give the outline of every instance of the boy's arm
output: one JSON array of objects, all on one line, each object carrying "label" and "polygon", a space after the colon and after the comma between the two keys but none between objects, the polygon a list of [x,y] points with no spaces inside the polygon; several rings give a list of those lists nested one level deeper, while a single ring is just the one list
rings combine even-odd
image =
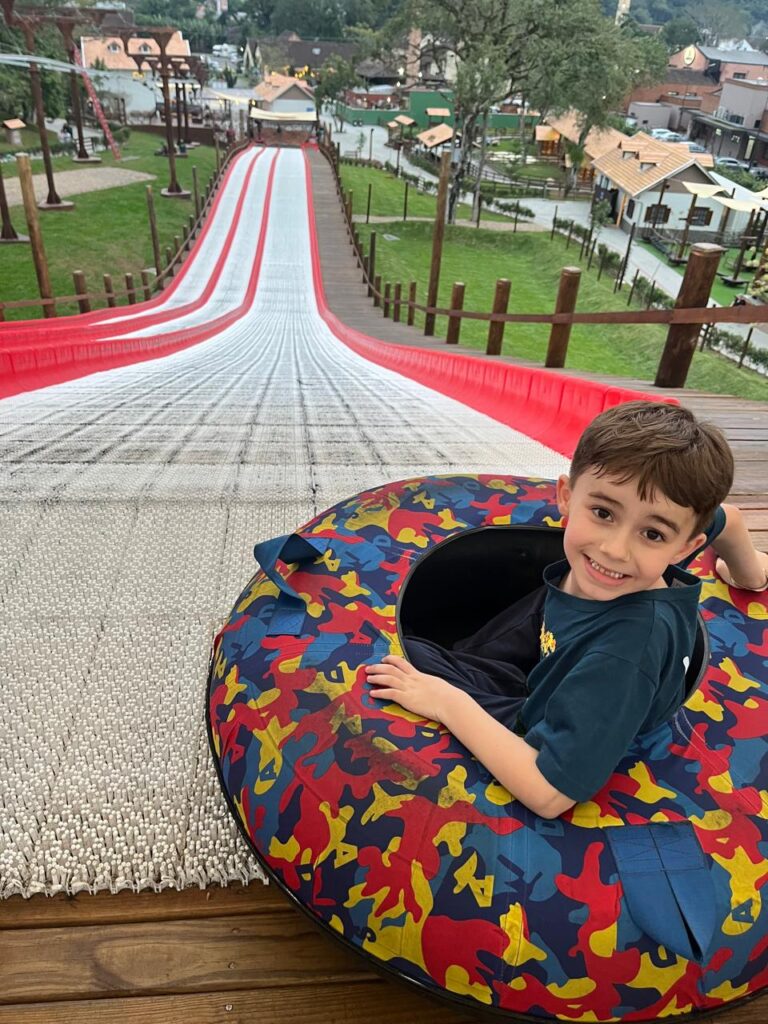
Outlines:
[{"label": "boy's arm", "polygon": [[394,701],[412,712],[442,723],[516,798],[541,817],[555,818],[577,802],[553,787],[539,770],[536,763],[539,752],[489,714],[468,694],[438,677],[422,673],[404,659],[390,654],[381,664],[368,666],[368,679],[374,686],[373,695],[379,699]]},{"label": "boy's arm", "polygon": [[743,589],[758,591],[766,588],[768,584],[768,554],[755,550],[740,509],[735,505],[726,504],[722,505],[726,518],[724,528],[711,544],[718,556],[717,571],[729,584]]}]

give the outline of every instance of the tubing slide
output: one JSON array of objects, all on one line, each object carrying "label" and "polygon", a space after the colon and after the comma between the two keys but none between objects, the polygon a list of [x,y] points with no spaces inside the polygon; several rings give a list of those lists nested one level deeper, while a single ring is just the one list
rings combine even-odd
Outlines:
[{"label": "tubing slide", "polygon": [[[401,616],[422,617],[423,634],[443,638],[511,596],[496,580],[525,589],[562,542],[551,478],[564,469],[578,433],[597,412],[636,394],[478,358],[374,341],[339,323],[324,298],[306,152],[248,150],[231,165],[201,237],[173,285],[150,303],[51,322],[0,325],[2,381],[0,478],[8,495],[25,497],[8,521],[14,599],[0,623],[25,656],[11,660],[0,700],[2,720],[22,719],[3,774],[13,828],[0,821],[0,893],[220,883],[256,875],[235,830],[265,869],[315,921],[377,965],[437,995],[513,1020],[639,1020],[700,1015],[758,994],[767,983],[768,927],[760,891],[765,873],[768,655],[765,602],[714,581],[706,555],[694,569],[705,577],[699,642],[688,677],[688,697],[677,717],[623,764],[596,797],[553,822],[539,819],[515,802],[446,732],[395,708],[376,707],[364,688],[364,665],[398,648]],[[200,746],[197,682],[212,630],[246,572],[236,559],[250,538],[289,531],[304,518],[305,526],[257,552],[261,564],[217,636],[208,680],[208,736],[229,811],[222,814]],[[55,607],[56,630],[35,630],[43,605],[44,594],[68,596]],[[120,835],[119,855],[104,846],[109,824]],[[49,687],[49,663],[62,685]],[[49,546],[34,540],[41,523]],[[71,634],[88,639],[70,651]]]}]

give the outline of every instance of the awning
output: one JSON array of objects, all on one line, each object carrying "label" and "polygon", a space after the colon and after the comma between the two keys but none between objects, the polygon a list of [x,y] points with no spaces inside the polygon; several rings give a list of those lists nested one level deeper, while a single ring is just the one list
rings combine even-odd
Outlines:
[{"label": "awning", "polygon": [[765,203],[758,199],[757,201],[733,199],[729,197],[714,196],[715,200],[722,205],[737,212],[750,213],[768,209]]},{"label": "awning", "polygon": [[698,197],[706,198],[710,198],[725,190],[722,186],[714,184],[702,183],[683,182],[685,189],[691,194]]},{"label": "awning", "polygon": [[431,107],[426,109],[426,115],[430,117],[449,117],[451,112],[449,108],[443,108]]},{"label": "awning", "polygon": [[535,142],[541,142],[556,141],[560,138],[560,134],[555,129],[548,125],[537,125],[535,129]]},{"label": "awning", "polygon": [[317,115],[316,111],[297,112],[278,112],[268,111],[257,108],[253,108],[250,113],[250,119],[263,122],[287,124],[309,124],[317,122]]},{"label": "awning", "polygon": [[448,124],[440,124],[417,135],[417,139],[427,148],[430,149],[443,144],[449,141],[453,138],[453,130]]},{"label": "awning", "polygon": [[388,129],[393,129],[393,130],[399,127],[399,123],[395,120],[391,120],[385,124]]},{"label": "awning", "polygon": [[11,130],[19,130],[25,128],[26,124],[22,120],[17,118],[14,118],[3,121],[3,125],[6,129]]},{"label": "awning", "polygon": [[394,120],[398,125],[402,125],[406,127],[410,126],[416,123],[414,119],[405,115],[397,115]]}]

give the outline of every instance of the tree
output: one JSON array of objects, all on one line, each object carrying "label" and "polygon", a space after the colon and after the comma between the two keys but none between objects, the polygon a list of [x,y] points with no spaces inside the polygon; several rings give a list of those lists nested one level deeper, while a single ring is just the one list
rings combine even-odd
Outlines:
[{"label": "tree", "polygon": [[360,80],[356,73],[353,65],[348,61],[336,55],[331,55],[323,64],[317,75],[314,93],[315,102],[319,118],[325,103],[334,103],[334,116],[337,122],[337,130],[342,131],[344,119],[337,109],[337,102],[343,95],[345,91],[358,84]]},{"label": "tree", "polygon": [[735,3],[724,3],[719,0],[700,0],[689,9],[690,14],[701,31],[702,36],[709,45],[716,45],[722,39],[741,38],[748,32],[749,20],[745,12]]},{"label": "tree", "polygon": [[673,18],[664,25],[662,32],[663,39],[670,53],[675,53],[687,46],[699,42],[701,37],[701,30],[694,20],[689,15],[681,15]]}]

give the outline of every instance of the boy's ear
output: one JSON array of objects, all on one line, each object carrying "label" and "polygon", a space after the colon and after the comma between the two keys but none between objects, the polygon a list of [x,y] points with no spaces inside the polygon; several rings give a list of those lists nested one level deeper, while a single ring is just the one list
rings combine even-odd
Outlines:
[{"label": "boy's ear", "polygon": [[680,551],[676,554],[673,565],[687,558],[695,550],[704,546],[707,541],[707,535],[703,532],[690,539]]},{"label": "boy's ear", "polygon": [[571,489],[569,475],[563,474],[558,477],[556,488],[556,500],[559,512],[564,516],[568,515],[571,496]]}]

